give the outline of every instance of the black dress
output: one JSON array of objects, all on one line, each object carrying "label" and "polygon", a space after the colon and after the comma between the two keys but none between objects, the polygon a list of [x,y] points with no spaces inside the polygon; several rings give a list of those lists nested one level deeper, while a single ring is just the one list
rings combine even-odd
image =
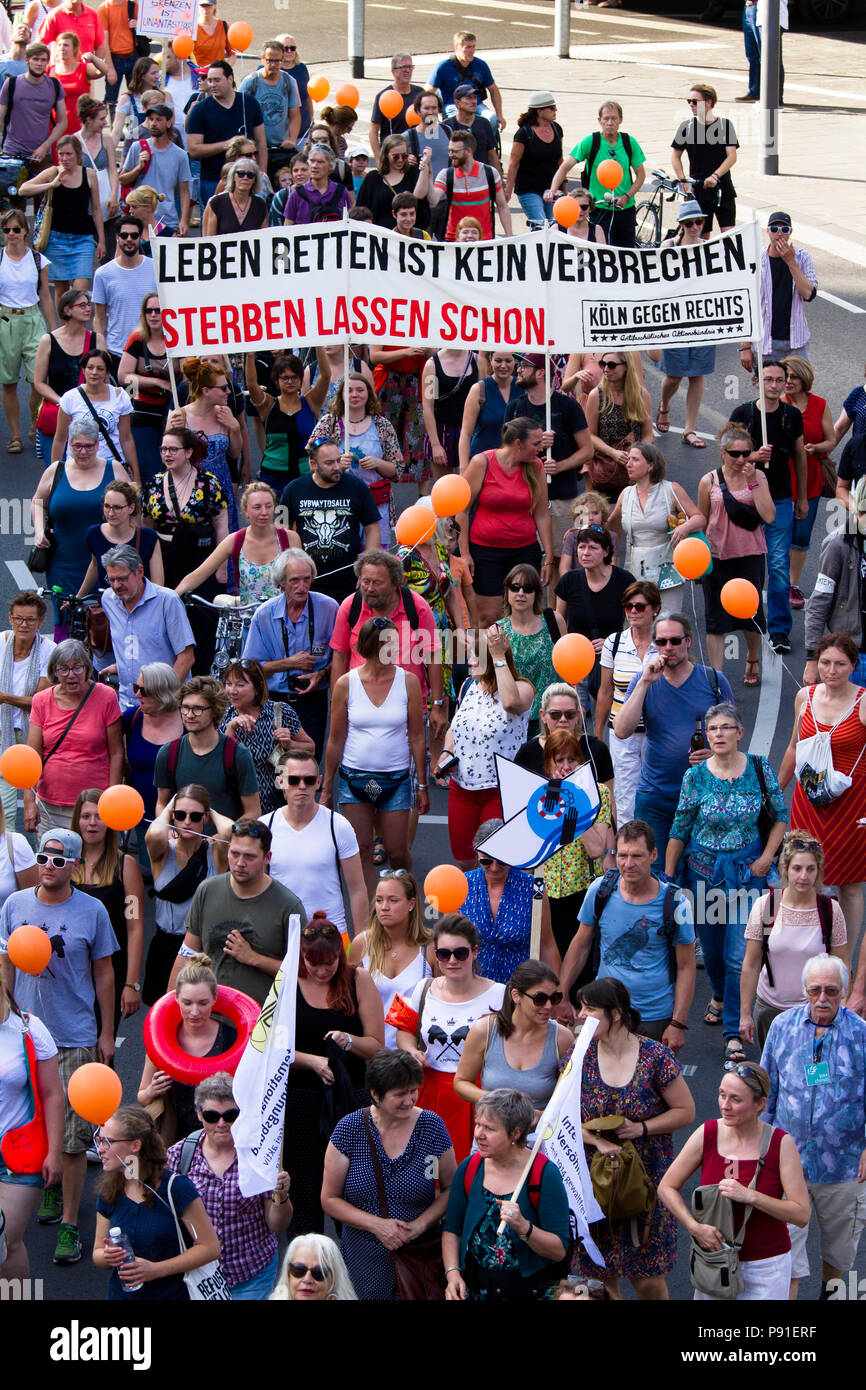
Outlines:
[{"label": "black dress", "polygon": [[[398,183],[392,185],[375,169],[368,172],[363,179],[357,195],[357,205],[369,208],[372,214],[374,224],[384,228],[393,230],[395,223],[394,215],[392,211],[392,200],[398,193],[414,191],[418,176],[418,169],[410,167]],[[424,197],[418,201],[416,225],[422,229],[426,229],[429,222],[429,205]]]},{"label": "black dress", "polygon": [[[104,886],[80,882],[75,885],[80,891],[101,902],[107,911],[119,948],[112,956],[112,962],[115,982],[114,1033],[116,1037],[120,1020],[121,994],[126,983],[128,962],[127,942],[126,894],[122,876],[123,856],[120,856],[115,876],[109,885]],[[101,1012],[97,998],[95,1004],[97,1032],[101,1031]]]}]

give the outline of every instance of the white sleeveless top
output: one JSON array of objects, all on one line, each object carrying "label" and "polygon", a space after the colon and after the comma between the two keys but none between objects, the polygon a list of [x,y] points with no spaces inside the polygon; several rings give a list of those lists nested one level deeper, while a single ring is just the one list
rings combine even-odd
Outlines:
[{"label": "white sleeveless top", "polygon": [[[621,515],[623,532],[626,538],[625,568],[633,574],[636,580],[645,580],[658,584],[662,565],[671,559],[670,533],[668,525],[668,514],[681,509],[671,485],[666,479],[650,487],[645,508],[641,509],[635,484],[623,490]],[[677,576],[669,574],[664,593],[664,606],[668,609],[678,606],[683,587],[679,582],[672,585],[668,580]]]},{"label": "white sleeveless top", "polygon": [[[371,977],[381,997],[385,1016],[398,993],[407,1000],[418,982],[431,975],[432,971],[423,948],[419,948],[417,956],[395,977],[389,978],[378,972],[371,972]],[[384,1047],[394,1049],[397,1045],[397,1029],[386,1022]],[[369,971],[369,956],[365,954],[362,961],[362,966]]]},{"label": "white sleeveless top", "polygon": [[408,738],[408,700],[405,673],[401,667],[395,667],[392,685],[383,704],[377,707],[368,696],[357,669],[350,671],[347,715],[348,729],[342,760],[346,766],[364,771],[381,772],[402,770],[410,766],[410,754]]}]

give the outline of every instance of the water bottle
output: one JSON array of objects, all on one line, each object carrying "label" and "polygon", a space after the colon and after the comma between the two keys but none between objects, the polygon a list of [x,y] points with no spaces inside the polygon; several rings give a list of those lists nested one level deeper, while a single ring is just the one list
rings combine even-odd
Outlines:
[{"label": "water bottle", "polygon": [[[123,1232],[121,1228],[115,1226],[109,1229],[109,1239],[110,1243],[123,1249],[126,1256],[123,1264],[133,1261],[135,1257],[131,1241],[128,1235]],[[127,1292],[136,1292],[144,1286],[140,1282],[134,1285],[126,1284],[122,1285]]]}]

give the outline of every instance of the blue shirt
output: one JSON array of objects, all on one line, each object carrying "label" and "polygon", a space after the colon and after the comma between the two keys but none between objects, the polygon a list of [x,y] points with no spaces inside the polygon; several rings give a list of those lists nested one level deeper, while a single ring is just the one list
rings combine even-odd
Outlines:
[{"label": "blue shirt", "polygon": [[[660,884],[655,898],[648,903],[636,904],[625,902],[617,885],[603,910],[600,922],[600,960],[598,978],[612,977],[627,985],[633,1004],[647,1021],[671,1018],[673,1011],[675,984],[670,975],[668,942],[664,937],[664,900],[668,885]],[[692,944],[695,940],[691,904],[688,898],[678,892],[674,918],[673,944]],[[579,923],[591,926],[594,922],[594,903],[601,879],[590,885],[579,911]]]},{"label": "blue shirt", "polygon": [[262,71],[250,74],[241,83],[240,90],[249,94],[257,100],[263,114],[267,144],[271,148],[279,147],[287,137],[289,112],[300,107],[299,91],[294,77],[281,69],[279,82],[272,84],[265,82]]},{"label": "blue shirt", "polygon": [[[129,1237],[135,1254],[152,1262],[170,1260],[181,1253],[176,1224],[168,1199],[169,1180],[173,1177],[171,1197],[178,1219],[200,1196],[191,1179],[163,1169],[159,1185],[150,1203],[134,1203],[125,1193],[112,1205],[102,1196],[98,1196],[96,1210],[108,1219],[109,1227],[118,1226]],[[181,1273],[145,1282],[140,1290],[131,1292],[123,1285],[115,1268],[110,1276],[108,1301],[188,1301],[189,1296]]]},{"label": "blue shirt", "polygon": [[488,89],[494,84],[494,79],[488,64],[476,55],[466,67],[458,66],[452,55],[451,56],[440,61],[431,72],[427,85],[438,90],[445,106],[454,102],[454,93],[457,87],[467,83],[482,85]]},{"label": "blue shirt", "polygon": [[175,660],[186,648],[194,645],[194,636],[181,598],[172,590],[146,580],[142,595],[130,613],[121,600],[109,589],[103,595],[102,606],[108,618],[119,681],[119,697],[123,708],[136,704],[131,688],[143,665],[158,661],[173,666]]},{"label": "blue shirt", "polygon": [[[763,1119],[788,1131],[797,1146],[807,1182],[843,1183],[856,1180],[860,1155],[866,1145],[866,1021],[842,1006],[823,1036],[820,1058],[816,1057],[815,1025],[811,1022],[809,1002],[777,1015],[770,1027],[760,1062],[770,1076],[770,1092]],[[804,1068],[817,1059],[828,1064],[830,1080],[826,1084],[808,1085]]]},{"label": "blue shirt", "polygon": [[[245,658],[266,662],[281,660],[301,652],[312,651],[315,658],[314,670],[325,670],[331,661],[330,641],[339,608],[336,600],[324,594],[312,592],[296,623],[288,616],[285,595],[280,594],[262,604],[253,616],[243,652]],[[277,692],[286,692],[289,688],[289,677],[295,675],[308,676],[308,672],[299,673],[280,671],[271,674],[268,679],[269,690]]]},{"label": "blue shirt", "polygon": [[[683,778],[689,766],[690,741],[695,732],[697,718],[702,719],[709,706],[725,701],[735,703],[731,687],[722,673],[716,673],[718,695],[707,668],[696,664],[691,674],[682,686],[675,687],[662,676],[647,689],[643,708],[647,739],[642,767],[637,789],[638,793],[655,794],[677,801],[679,797]],[[625,696],[628,700],[641,677],[638,673],[632,678]]]}]

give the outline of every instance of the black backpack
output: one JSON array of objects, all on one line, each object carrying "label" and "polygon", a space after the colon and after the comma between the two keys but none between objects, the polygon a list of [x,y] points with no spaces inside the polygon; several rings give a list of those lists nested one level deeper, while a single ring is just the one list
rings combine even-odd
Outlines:
[{"label": "black backpack", "polygon": [[[600,963],[600,955],[601,917],[606,906],[617,887],[620,876],[618,869],[612,869],[604,873],[595,896],[594,905],[593,937],[588,963],[596,976]],[[675,915],[677,888],[674,884],[666,884],[663,905],[663,921],[662,934],[667,941],[668,951],[668,965],[670,982],[675,983],[677,975],[676,950],[674,940],[676,925]]]},{"label": "black backpack", "polygon": [[[238,814],[242,813],[242,804],[239,791],[236,766],[237,741],[226,735],[223,747],[223,764],[227,787],[238,808]],[[177,792],[176,771],[182,742],[189,739],[187,734],[170,742],[167,758],[167,773],[172,794]]]},{"label": "black backpack", "polygon": [[[600,132],[595,132],[592,136],[589,153],[580,176],[581,187],[588,189],[590,185],[591,175],[600,152],[602,136]],[[630,170],[632,167],[633,149],[630,136],[625,133],[620,133],[629,163]]]},{"label": "black backpack", "polygon": [[293,191],[312,209],[310,219],[311,223],[337,222],[342,220],[342,210],[340,204],[345,189],[343,185],[338,184],[333,195],[329,200],[322,202],[314,202],[306,193],[302,184]]},{"label": "black backpack", "polygon": [[[408,587],[401,586],[400,590],[406,615],[412,632],[417,630],[419,623],[418,612],[413,593]],[[360,615],[363,602],[360,590],[356,590],[353,596],[348,615],[348,623],[351,632]]]},{"label": "black backpack", "polygon": [[[774,924],[781,898],[778,888],[772,886],[769,890],[768,900],[762,912],[762,920],[763,932],[761,945],[762,949],[762,964],[766,970],[769,987],[774,989],[774,982],[769,953],[769,937]],[[833,916],[832,906],[833,900],[832,895],[820,893],[817,896],[817,905],[822,933],[824,952],[829,955],[831,951]]]},{"label": "black backpack", "polygon": [[[18,74],[9,76],[6,80],[8,83],[7,102],[5,119],[0,139],[5,139],[11,119],[14,99],[14,95]],[[57,104],[65,98],[64,90],[58,79],[52,75],[51,80],[54,85],[54,114],[56,115]],[[0,79],[0,92],[4,83]]]}]

